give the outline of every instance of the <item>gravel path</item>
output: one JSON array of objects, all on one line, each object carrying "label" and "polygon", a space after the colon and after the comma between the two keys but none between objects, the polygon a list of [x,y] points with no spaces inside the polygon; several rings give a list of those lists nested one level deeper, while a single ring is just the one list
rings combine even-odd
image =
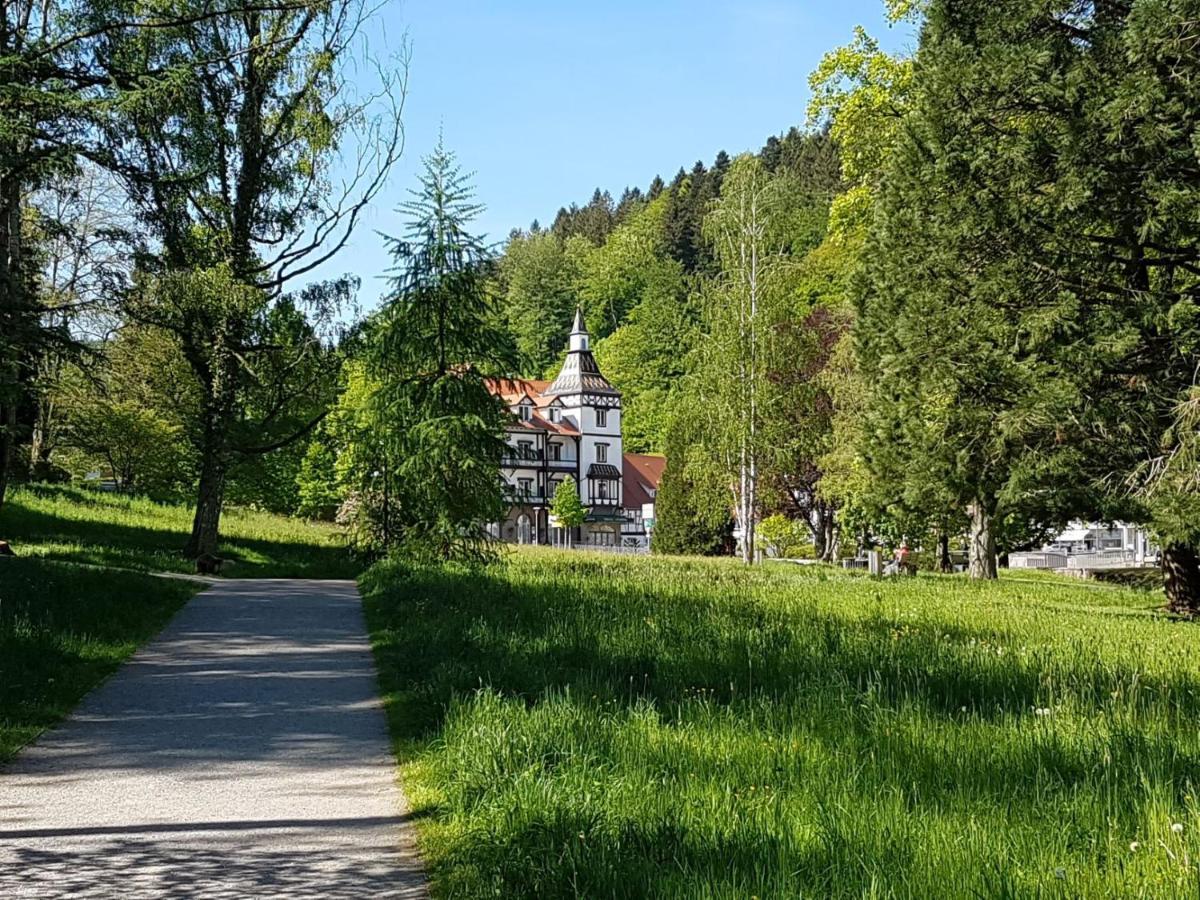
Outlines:
[{"label": "gravel path", "polygon": [[196,596],[154,642],[143,648],[108,682],[88,696],[72,717],[27,749],[0,774],[0,897],[93,897],[290,898],[426,897],[425,882],[398,787],[359,600],[353,582],[244,580],[223,582]]}]

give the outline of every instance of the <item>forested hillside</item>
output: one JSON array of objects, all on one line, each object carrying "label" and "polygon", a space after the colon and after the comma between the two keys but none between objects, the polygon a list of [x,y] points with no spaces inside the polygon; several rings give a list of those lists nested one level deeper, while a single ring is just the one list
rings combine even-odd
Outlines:
[{"label": "forested hillside", "polygon": [[[497,281],[501,313],[525,377],[552,377],[558,366],[576,306],[583,308],[602,370],[625,394],[625,448],[635,452],[664,452],[673,390],[686,371],[700,325],[702,286],[717,272],[713,243],[703,235],[704,218],[718,198],[733,158],[722,150],[709,166],[698,160],[690,169],[680,168],[669,184],[657,175],[645,187],[626,187],[615,201],[611,193],[598,187],[588,202],[561,207],[548,228],[535,221],[526,230],[513,230],[499,260]],[[785,186],[790,200],[786,220],[778,223],[779,250],[798,261],[821,242],[826,230],[831,200],[843,188],[836,146],[827,129],[805,130],[793,127],[780,137],[772,136],[754,156],[769,176]]]}]

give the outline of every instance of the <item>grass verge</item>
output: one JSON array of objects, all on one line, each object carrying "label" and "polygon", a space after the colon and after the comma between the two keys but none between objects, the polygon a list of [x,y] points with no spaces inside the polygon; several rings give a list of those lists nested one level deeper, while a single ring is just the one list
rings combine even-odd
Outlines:
[{"label": "grass verge", "polygon": [[877,580],[816,568],[769,567],[749,573],[728,562],[529,552],[480,571],[379,564],[361,580],[392,733],[439,896],[614,897],[1195,897],[1200,880],[1200,629],[1156,615],[1157,593],[1042,578],[976,585],[956,576]]},{"label": "grass verge", "polygon": [[10,758],[25,744],[66,715],[87,692],[113,673],[138,646],[157,633],[202,584],[126,572],[110,572],[34,558],[0,558],[0,763]]},{"label": "grass verge", "polygon": [[[180,553],[191,531],[192,507],[73,487],[53,485],[29,485],[12,490],[0,516],[0,538],[10,540],[19,554],[44,559],[146,571],[191,572],[193,564]],[[227,561],[220,574],[231,577],[354,578],[363,568],[345,549],[334,526],[233,507],[222,516],[219,555]]]}]

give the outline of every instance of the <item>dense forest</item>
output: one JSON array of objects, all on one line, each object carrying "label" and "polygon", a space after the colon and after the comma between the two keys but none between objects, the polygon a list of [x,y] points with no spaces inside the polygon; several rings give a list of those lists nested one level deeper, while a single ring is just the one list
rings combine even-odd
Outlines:
[{"label": "dense forest", "polygon": [[[665,552],[730,552],[735,521],[747,563],[761,540],[805,540],[819,557],[904,539],[938,568],[963,549],[975,578],[995,577],[998,560],[1077,517],[1148,523],[1162,545],[1168,595],[1177,610],[1200,610],[1200,446],[1196,360],[1200,342],[1200,60],[1196,0],[1001,3],[888,0],[889,15],[919,29],[913,55],[889,55],[862,29],[826,55],[810,78],[811,104],[787,117],[802,122],[753,152],[718,157],[613,196],[602,190],[490,248],[471,233],[479,203],[446,147],[430,155],[402,235],[388,239],[396,278],[378,310],[346,327],[357,279],[306,283],[305,274],[335,257],[400,151],[404,59],[381,67],[374,91],[349,83],[368,7],[353,1],[162,10],[143,22],[114,6],[63,2],[4,26],[15,37],[0,69],[0,260],[0,504],[9,479],[111,479],[120,490],[196,499],[192,555],[212,552],[225,502],[343,520],[375,549],[415,543],[434,553],[480,555],[479,530],[503,501],[487,470],[505,421],[486,391],[487,377],[553,375],[575,308],[583,308],[602,370],[623,393],[625,448],[667,454],[654,547]],[[344,196],[330,196],[332,165],[346,148],[357,148],[356,176]]]}]

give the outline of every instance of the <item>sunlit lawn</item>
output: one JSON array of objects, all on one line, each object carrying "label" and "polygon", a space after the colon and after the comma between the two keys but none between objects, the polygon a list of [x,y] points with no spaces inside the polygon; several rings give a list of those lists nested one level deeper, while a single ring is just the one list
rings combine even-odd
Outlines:
[{"label": "sunlit lawn", "polygon": [[621,558],[528,551],[480,573],[382,563],[362,579],[393,732],[438,891],[443,896],[615,897],[886,896],[919,897],[1195,897],[1200,883],[1200,627],[1161,618],[1158,594],[1059,579],[1009,579],[982,586],[954,576],[877,580],[823,568],[775,567],[748,574],[732,562]]},{"label": "sunlit lawn", "polygon": [[[134,497],[72,487],[34,485],[13,490],[0,516],[0,539],[10,540],[22,556],[152,571],[193,572],[193,563],[180,553],[191,530],[192,508],[183,504],[165,504]],[[334,526],[232,507],[222,516],[220,555],[226,562],[220,574],[233,577],[276,577],[353,578],[362,568],[346,550]]]}]

